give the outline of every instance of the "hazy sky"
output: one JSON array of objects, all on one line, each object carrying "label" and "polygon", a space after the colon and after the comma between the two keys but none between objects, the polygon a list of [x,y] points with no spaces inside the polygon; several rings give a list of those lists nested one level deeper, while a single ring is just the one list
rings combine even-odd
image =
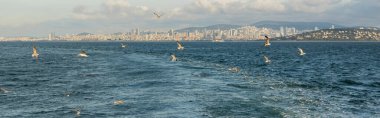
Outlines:
[{"label": "hazy sky", "polygon": [[[193,26],[204,26],[216,24],[235,24],[244,25],[253,23],[264,20],[289,21],[317,21],[328,22],[350,26],[355,26],[359,25],[380,27],[380,0],[1,0],[0,3],[0,36],[44,36],[51,32],[56,32],[56,34],[67,34],[84,32],[99,33],[126,32],[133,28],[139,28],[143,30],[165,31],[171,28],[175,29]],[[164,14],[162,18],[158,19],[152,14],[152,11],[158,11]]]}]

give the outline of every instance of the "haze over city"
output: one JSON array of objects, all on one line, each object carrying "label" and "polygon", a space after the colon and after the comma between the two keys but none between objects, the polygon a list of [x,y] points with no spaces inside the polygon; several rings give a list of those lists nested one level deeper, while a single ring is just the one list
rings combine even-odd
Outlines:
[{"label": "haze over city", "polygon": [[[0,3],[0,13],[4,16],[0,20],[0,36],[45,36],[52,31],[58,34],[73,34],[82,32],[99,33],[104,33],[127,32],[135,28],[140,28],[141,30],[162,31],[167,31],[170,29],[177,29],[189,27],[214,25],[215,24],[231,24],[244,25],[253,23],[264,20],[286,21],[323,22],[328,22],[348,26],[369,26],[380,27],[380,17],[377,12],[380,7],[380,3],[376,0],[315,0],[311,1],[307,0],[179,0],[98,0],[67,0],[63,1],[57,0],[2,0]],[[153,10],[163,14],[161,18],[157,19],[153,14]]]}]

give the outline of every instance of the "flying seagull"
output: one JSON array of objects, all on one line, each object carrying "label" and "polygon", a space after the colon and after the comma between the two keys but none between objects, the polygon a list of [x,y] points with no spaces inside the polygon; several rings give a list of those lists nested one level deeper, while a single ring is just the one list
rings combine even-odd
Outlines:
[{"label": "flying seagull", "polygon": [[153,11],[153,13],[158,19],[162,17],[164,15],[159,13],[160,12]]},{"label": "flying seagull", "polygon": [[171,61],[174,61],[172,62],[177,61],[177,59],[175,55],[173,53],[171,56]]},{"label": "flying seagull", "polygon": [[265,46],[267,47],[271,45],[270,42],[270,38],[267,36],[264,37],[266,38],[265,41],[264,47]]},{"label": "flying seagull", "polygon": [[77,55],[80,57],[88,57],[87,53],[86,52],[82,50],[83,51],[79,51],[81,52]]},{"label": "flying seagull", "polygon": [[115,102],[114,100],[114,105],[120,105],[126,103],[122,100],[116,100]]},{"label": "flying seagull", "polygon": [[178,41],[176,41],[178,46],[177,49],[179,50],[183,50],[184,48],[181,43],[177,40]]},{"label": "flying seagull", "polygon": [[127,46],[126,44],[121,43],[121,47],[124,48],[128,47]]},{"label": "flying seagull", "polygon": [[35,46],[33,46],[33,52],[32,57],[34,58],[38,58],[39,55]]},{"label": "flying seagull", "polygon": [[265,63],[268,64],[272,61],[271,60],[270,61],[268,57],[264,55]]},{"label": "flying seagull", "polygon": [[298,47],[299,53],[299,55],[302,56],[306,54],[307,53],[304,53],[303,49],[299,48]]}]

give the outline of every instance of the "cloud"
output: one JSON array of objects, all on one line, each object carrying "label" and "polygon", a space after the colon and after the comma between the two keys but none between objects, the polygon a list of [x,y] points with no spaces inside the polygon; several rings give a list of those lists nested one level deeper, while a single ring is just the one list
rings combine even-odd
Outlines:
[{"label": "cloud", "polygon": [[144,17],[151,13],[150,9],[146,6],[134,6],[129,4],[128,0],[107,0],[97,9],[91,10],[84,6],[78,6],[73,9],[74,18],[79,19],[87,20],[92,19],[111,19],[118,18],[116,19],[126,18],[143,17]]},{"label": "cloud", "polygon": [[[140,1],[135,3],[131,0],[105,0],[96,6],[79,5],[72,8],[72,13],[69,18],[41,23],[31,26],[38,28],[42,32],[46,29],[53,32],[56,27],[61,29],[55,31],[63,32],[65,29],[67,32],[78,31],[84,31],[97,33],[102,32],[111,32],[128,31],[133,28],[148,29],[154,30],[161,29],[160,31],[172,28],[176,29],[179,28],[195,26],[204,26],[216,24],[234,24],[245,25],[264,20],[293,21],[316,21],[329,22],[351,26],[359,25],[376,26],[380,26],[380,17],[377,12],[380,8],[380,2],[377,0],[195,0],[182,3],[175,6],[169,7],[162,6],[163,3],[160,2],[161,6],[152,3],[148,3]],[[151,13],[156,10],[164,14],[159,20]],[[9,28],[0,26],[1,29],[9,29]],[[172,0],[172,2],[184,2],[180,1]],[[164,9],[162,12],[156,9]],[[13,30],[17,33],[17,27]],[[18,28],[22,30],[22,28],[27,26]]]},{"label": "cloud", "polygon": [[196,0],[195,2],[191,4],[184,8],[184,10],[190,13],[205,13],[224,14],[250,11],[251,12],[282,12],[286,10],[286,6],[284,4],[282,0]]},{"label": "cloud", "polygon": [[251,7],[252,7],[254,11],[255,10],[267,12],[285,12],[286,8],[287,9],[283,1],[281,0],[255,0],[251,3]]},{"label": "cloud", "polygon": [[93,19],[103,18],[105,17],[101,14],[95,11],[92,11],[87,8],[88,7],[82,6],[78,6],[73,9],[73,12],[74,16],[73,14],[74,19],[88,20]]},{"label": "cloud", "polygon": [[315,13],[322,13],[331,10],[335,8],[349,4],[353,1],[350,0],[289,0],[288,5],[289,8],[293,8],[291,9],[296,12]]}]

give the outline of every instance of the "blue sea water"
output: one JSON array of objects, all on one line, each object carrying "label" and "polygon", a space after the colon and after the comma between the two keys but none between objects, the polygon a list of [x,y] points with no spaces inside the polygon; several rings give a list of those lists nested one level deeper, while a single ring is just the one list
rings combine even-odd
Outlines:
[{"label": "blue sea water", "polygon": [[[175,42],[127,42],[128,48],[121,48],[120,42],[0,42],[0,85],[3,89],[0,93],[0,117],[124,117],[366,117],[380,117],[380,42],[272,42],[271,47],[264,47],[262,42],[225,42],[221,43],[203,42],[184,42],[185,50],[177,51]],[[40,55],[37,61],[31,57],[32,45],[37,46]],[[81,58],[76,56],[82,49],[89,53],[89,58]],[[297,53],[297,48],[303,48],[307,55],[299,56]],[[175,54],[180,61],[172,62],[169,59],[171,54]],[[264,63],[263,55],[270,58],[272,62],[268,64]],[[126,103],[119,105],[113,105],[115,100],[122,100]],[[76,116],[75,109],[81,109],[81,116]],[[239,72],[228,71],[234,67],[240,68]]]}]

